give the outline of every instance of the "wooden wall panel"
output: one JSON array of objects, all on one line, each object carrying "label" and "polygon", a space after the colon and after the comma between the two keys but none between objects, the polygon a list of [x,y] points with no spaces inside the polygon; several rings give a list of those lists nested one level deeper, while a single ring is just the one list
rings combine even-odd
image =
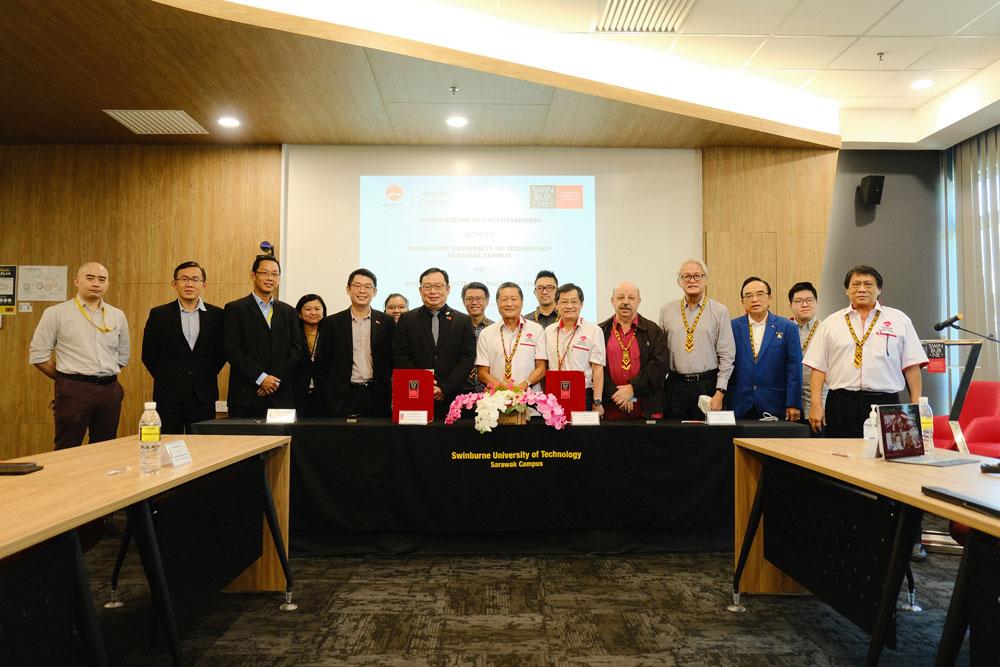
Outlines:
[{"label": "wooden wall panel", "polygon": [[790,317],[786,293],[794,282],[809,280],[819,287],[838,153],[834,150],[754,148],[703,148],[703,207],[704,257],[711,271],[709,293],[728,307],[733,317],[744,312],[739,296],[740,285],[747,276],[757,275],[772,285],[772,313]]},{"label": "wooden wall panel", "polygon": [[[141,334],[149,309],[176,297],[169,285],[174,265],[192,259],[204,264],[208,273],[207,301],[219,305],[250,292],[249,267],[261,240],[279,242],[281,157],[280,146],[184,147],[139,146],[2,146],[0,154],[5,173],[0,180],[0,224],[4,232],[4,248],[0,253],[0,264],[68,265],[70,278],[69,296],[73,294],[72,277],[81,263],[95,259],[108,266],[111,284],[105,300],[124,311],[129,321],[132,360],[120,377],[126,393],[118,436],[134,433],[143,402],[151,398],[152,380],[141,364]],[[0,459],[52,449],[52,383],[28,363],[28,346],[43,309],[53,303],[34,302],[34,312],[4,317],[0,335],[0,363],[7,373],[0,400]],[[226,370],[219,380],[225,388]]]}]

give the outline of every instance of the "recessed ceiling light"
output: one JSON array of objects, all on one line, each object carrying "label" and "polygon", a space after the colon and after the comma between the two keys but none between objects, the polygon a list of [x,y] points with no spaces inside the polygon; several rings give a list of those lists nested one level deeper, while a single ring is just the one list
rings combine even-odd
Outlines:
[{"label": "recessed ceiling light", "polygon": [[925,89],[930,87],[935,83],[929,79],[921,79],[911,83],[910,88],[916,90],[920,90]]},{"label": "recessed ceiling light", "polygon": [[233,117],[226,116],[218,119],[218,124],[224,127],[231,128],[239,127],[241,124],[237,118]]},{"label": "recessed ceiling light", "polygon": [[468,123],[468,120],[464,117],[458,116],[454,116],[447,119],[446,122],[449,126],[457,128],[465,127]]}]

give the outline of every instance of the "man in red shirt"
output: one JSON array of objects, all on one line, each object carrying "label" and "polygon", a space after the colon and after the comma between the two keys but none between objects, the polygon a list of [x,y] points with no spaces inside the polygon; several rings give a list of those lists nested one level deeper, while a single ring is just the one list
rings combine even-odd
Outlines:
[{"label": "man in red shirt", "polygon": [[611,302],[616,314],[600,325],[605,337],[607,357],[603,392],[606,419],[631,419],[648,417],[659,418],[666,406],[666,397],[662,385],[668,368],[667,336],[657,324],[638,314],[638,308],[641,302],[638,288],[630,283],[623,283],[613,290]]}]

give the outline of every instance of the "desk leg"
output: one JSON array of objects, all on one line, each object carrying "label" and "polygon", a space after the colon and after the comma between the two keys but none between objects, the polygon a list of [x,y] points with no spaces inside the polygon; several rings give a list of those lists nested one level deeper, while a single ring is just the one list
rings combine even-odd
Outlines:
[{"label": "desk leg", "polygon": [[975,540],[971,539],[973,532],[970,528],[970,538],[966,541],[956,579],[935,661],[935,667],[949,667],[955,664],[963,643],[970,621],[969,617],[968,564]]},{"label": "desk leg", "polygon": [[153,594],[153,602],[163,623],[174,665],[179,667],[184,664],[181,649],[178,630],[153,523],[149,500],[143,500],[127,508],[128,522],[132,526],[135,540],[147,578]]},{"label": "desk leg", "polygon": [[922,511],[907,505],[901,505],[897,518],[895,534],[886,574],[876,613],[872,635],[865,664],[870,667],[878,664],[890,621],[895,612],[895,607],[907,563],[920,526]]},{"label": "desk leg", "polygon": [[734,607],[739,605],[740,582],[762,515],[762,507],[766,476],[766,472],[762,471],[758,482],[743,539],[733,581],[733,587]]},{"label": "desk leg", "polygon": [[85,562],[82,554],[78,535],[75,529],[70,531],[75,557],[76,581],[76,615],[80,632],[85,639],[91,664],[104,667],[108,664],[104,646],[99,627]]},{"label": "desk leg", "polygon": [[283,540],[271,487],[266,469],[263,476],[263,493],[264,512],[286,581],[286,605],[291,605],[292,576],[288,559]]}]

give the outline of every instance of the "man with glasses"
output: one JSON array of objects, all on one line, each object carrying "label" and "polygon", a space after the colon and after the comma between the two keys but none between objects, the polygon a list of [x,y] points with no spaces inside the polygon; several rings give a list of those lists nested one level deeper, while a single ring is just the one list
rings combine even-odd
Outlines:
[{"label": "man with glasses", "polygon": [[538,324],[544,329],[556,322],[559,316],[555,296],[558,284],[555,274],[548,270],[540,270],[536,276],[534,289],[534,293],[538,304],[537,308],[525,318]]},{"label": "man with glasses", "polygon": [[262,418],[269,408],[294,408],[294,391],[291,380],[291,374],[297,365],[304,346],[301,330],[295,309],[290,305],[277,300],[274,295],[280,280],[280,265],[273,255],[258,255],[253,262],[250,277],[253,287],[250,295],[225,304],[223,321],[225,354],[230,366],[229,386],[227,399],[229,416],[239,418]]},{"label": "man with glasses", "polygon": [[372,308],[371,304],[377,293],[377,280],[374,273],[364,267],[352,271],[347,280],[346,292],[351,304],[348,308],[325,318],[319,328],[317,344],[319,348],[316,361],[319,390],[326,396],[327,414],[332,417],[387,417],[391,412],[392,341],[396,321],[392,316]]},{"label": "man with glasses", "polygon": [[[466,311],[471,319],[474,334],[477,340],[484,328],[494,323],[485,315],[485,310],[489,303],[489,288],[481,282],[471,282],[462,287],[462,298]],[[474,366],[463,388],[463,393],[478,393],[484,391],[485,386],[478,378],[478,367]]]},{"label": "man with glasses", "polygon": [[[898,310],[883,306],[879,300],[883,283],[882,275],[872,266],[858,265],[847,271],[844,282],[850,305],[823,320],[807,349],[803,363],[812,369],[810,381],[811,389],[810,424],[815,432],[825,425],[827,438],[859,438],[863,436],[863,424],[873,404],[894,404],[900,402],[899,392],[908,387],[908,402],[918,404],[922,389],[921,369],[928,361],[909,317]],[[830,387],[825,406],[819,399],[825,381]]]},{"label": "man with glasses", "polygon": [[704,416],[698,405],[699,395],[709,395],[711,411],[721,410],[735,358],[735,347],[728,309],[722,304],[707,297],[706,290],[708,272],[704,262],[692,258],[681,265],[677,274],[677,283],[684,293],[681,299],[669,302],[660,309],[659,325],[667,334],[670,357],[670,369],[666,384],[669,417],[690,420],[700,420]]},{"label": "man with glasses", "polygon": [[435,417],[445,416],[452,401],[461,391],[475,362],[476,340],[469,316],[452,309],[447,304],[450,288],[447,271],[433,266],[420,275],[419,288],[423,306],[401,314],[396,326],[392,343],[394,367],[406,369],[432,369],[434,373]]},{"label": "man with glasses", "polygon": [[[556,302],[560,315],[559,320],[545,329],[546,351],[549,368],[556,371],[572,370],[583,371],[585,379],[586,409],[604,415],[603,399],[604,395],[604,366],[606,359],[605,342],[603,332],[597,324],[583,320],[581,315],[584,299],[582,288],[572,283],[566,283],[557,289]],[[549,387],[550,394],[555,392]]]},{"label": "man with glasses", "polygon": [[189,431],[192,423],[214,419],[218,388],[217,375],[226,362],[223,340],[223,309],[204,302],[202,296],[207,286],[207,272],[196,262],[188,260],[175,268],[171,285],[178,295],[177,300],[151,309],[145,325],[142,342],[142,362],[154,380],[153,395],[162,423],[162,433],[183,434]]},{"label": "man with glasses", "polygon": [[801,390],[802,374],[801,354],[795,325],[790,321],[770,313],[771,287],[766,281],[755,276],[744,280],[741,290],[741,299],[747,314],[731,321],[732,332],[736,343],[736,356],[729,384],[726,403],[738,419],[759,419],[768,415],[791,421],[798,421],[801,411]]},{"label": "man with glasses", "polygon": [[[799,331],[799,342],[802,355],[804,356],[814,336],[819,325],[819,321],[815,314],[818,304],[818,295],[816,289],[811,282],[798,282],[788,292],[790,308],[793,314],[793,319]],[[812,369],[802,364],[802,403],[803,411],[799,422],[809,424],[811,397],[810,381]],[[824,383],[821,399],[821,403],[825,405],[828,388]],[[823,437],[824,431],[822,427],[817,431],[813,431],[813,437]]]}]

